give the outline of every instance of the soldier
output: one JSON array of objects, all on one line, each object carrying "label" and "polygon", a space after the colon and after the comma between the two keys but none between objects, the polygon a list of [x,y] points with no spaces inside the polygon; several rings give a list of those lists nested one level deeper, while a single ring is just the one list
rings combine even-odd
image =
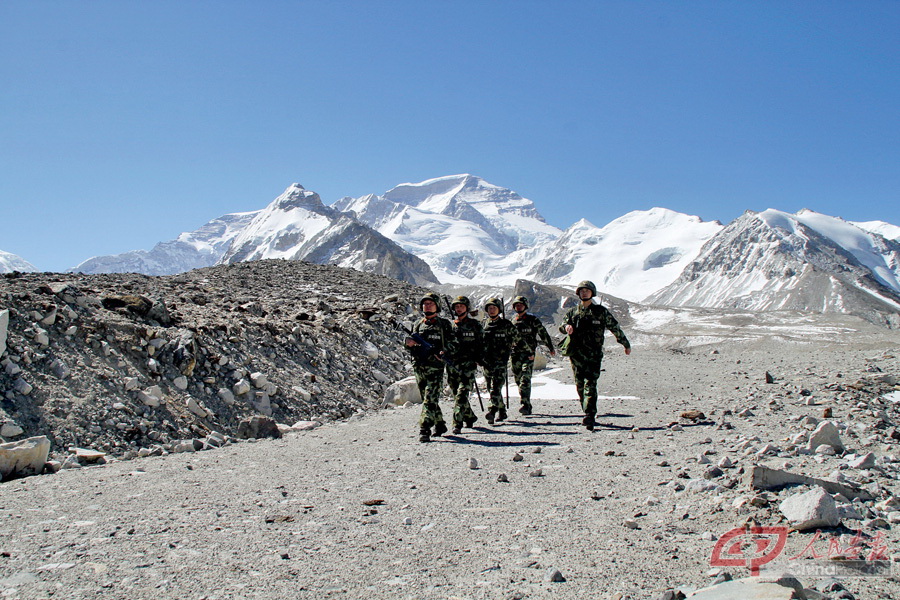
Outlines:
[{"label": "soldier", "polygon": [[413,359],[414,371],[423,402],[422,412],[419,423],[420,429],[420,442],[429,442],[434,427],[433,436],[441,436],[447,429],[439,404],[443,381],[444,367],[443,357],[454,354],[456,350],[456,339],[450,321],[438,316],[440,299],[435,293],[427,293],[421,299],[419,305],[424,317],[413,325],[412,335],[406,339],[405,344]]},{"label": "soldier", "polygon": [[454,367],[448,370],[448,381],[451,392],[455,400],[453,416],[453,434],[460,434],[464,423],[470,429],[478,419],[469,402],[469,395],[475,384],[477,364],[480,360],[483,343],[483,328],[479,322],[469,316],[470,302],[466,296],[459,296],[451,303],[450,308],[457,315],[452,328],[456,335],[457,350],[452,358]]},{"label": "soldier", "polygon": [[495,298],[490,298],[485,305],[485,310],[488,316],[488,320],[484,326],[484,342],[482,356],[482,363],[484,367],[487,386],[490,393],[490,406],[485,416],[488,423],[493,425],[495,420],[502,421],[507,418],[507,409],[503,402],[502,389],[507,380],[507,365],[513,347],[521,342],[515,326],[501,315],[503,304],[502,300]]},{"label": "soldier", "polygon": [[613,334],[618,342],[624,346],[626,356],[631,354],[630,344],[614,316],[603,305],[594,303],[593,299],[596,295],[596,286],[590,281],[582,281],[575,290],[581,302],[567,312],[559,329],[563,333],[568,334],[568,343],[564,354],[569,356],[573,371],[577,391],[585,414],[583,423],[589,432],[594,430],[598,394],[597,385],[601,370],[604,334],[607,329]]},{"label": "soldier", "polygon": [[526,311],[528,307],[528,300],[523,296],[518,296],[513,300],[512,307],[517,314],[513,321],[522,341],[515,349],[511,356],[512,369],[515,381],[518,387],[521,401],[519,412],[526,416],[532,414],[531,395],[531,383],[536,349],[538,345],[538,337],[548,348],[552,357],[556,354],[551,337],[538,317]]}]

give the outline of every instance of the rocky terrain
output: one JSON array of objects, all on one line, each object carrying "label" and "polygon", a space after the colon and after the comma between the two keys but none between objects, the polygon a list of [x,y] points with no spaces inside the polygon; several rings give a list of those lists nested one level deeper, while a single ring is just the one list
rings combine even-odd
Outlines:
[{"label": "rocky terrain", "polygon": [[392,325],[415,306],[416,287],[395,280],[331,266],[278,260],[260,261],[197,270],[175,276],[153,277],[134,274],[83,275],[38,273],[5,275],[0,281],[0,305],[10,311],[7,346],[0,371],[0,415],[6,434],[49,436],[56,456],[67,455],[71,446],[90,448],[121,457],[171,450],[177,443],[217,432],[234,435],[240,420],[255,413],[270,416],[280,423],[343,418],[380,404],[386,385],[406,375],[405,354],[401,348],[402,335]]},{"label": "rocky terrain", "polygon": [[[493,427],[483,425],[421,445],[417,440],[418,407],[380,408],[389,383],[410,374],[391,321],[405,318],[418,289],[390,280],[331,267],[263,260],[166,277],[33,274],[5,278],[0,298],[11,313],[3,379],[6,433],[49,436],[56,460],[77,468],[4,482],[0,488],[0,590],[5,598],[609,598],[746,598],[766,587],[767,598],[891,598],[900,595],[896,563],[892,575],[838,579],[799,576],[798,588],[747,581],[748,567],[711,565],[715,548],[736,527],[791,527],[778,561],[794,572],[812,563],[814,553],[834,565],[859,556],[900,560],[900,416],[898,334],[858,319],[793,313],[734,314],[632,306],[626,328],[635,350],[628,358],[611,342],[601,380],[600,426],[592,433],[582,428],[566,363],[556,357],[534,382],[535,414]],[[239,421],[266,411],[285,428],[281,439],[239,440]],[[76,445],[108,453],[101,467],[68,450]],[[147,304],[120,299],[143,295]]]}]

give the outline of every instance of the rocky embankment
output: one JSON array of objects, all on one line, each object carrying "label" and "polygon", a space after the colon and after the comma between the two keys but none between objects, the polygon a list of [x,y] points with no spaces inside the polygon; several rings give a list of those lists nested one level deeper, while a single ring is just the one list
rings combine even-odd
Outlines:
[{"label": "rocky embankment", "polygon": [[223,436],[236,436],[240,421],[258,413],[284,424],[340,419],[378,404],[388,384],[408,374],[400,334],[392,325],[414,307],[417,288],[392,279],[340,268],[293,261],[259,261],[197,270],[174,276],[152,277],[135,274],[89,275],[45,273],[9,274],[0,279],[0,311],[8,310],[6,346],[0,370],[0,433],[5,441],[46,435],[52,443],[51,456],[72,466],[107,455],[124,458],[220,444]]}]

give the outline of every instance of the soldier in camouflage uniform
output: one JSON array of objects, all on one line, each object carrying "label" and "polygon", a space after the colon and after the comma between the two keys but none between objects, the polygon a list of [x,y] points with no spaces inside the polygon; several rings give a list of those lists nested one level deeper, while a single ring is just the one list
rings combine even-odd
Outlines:
[{"label": "soldier in camouflage uniform", "polygon": [[528,300],[523,296],[518,296],[513,300],[512,307],[517,314],[513,321],[521,339],[521,343],[513,351],[511,357],[512,372],[520,394],[521,404],[519,411],[522,415],[532,415],[531,394],[531,382],[536,351],[538,343],[538,337],[548,348],[552,357],[556,354],[551,337],[538,317],[526,311],[528,307]]},{"label": "soldier in camouflage uniform", "polygon": [[600,375],[603,352],[604,331],[608,329],[624,347],[626,356],[631,354],[630,344],[614,316],[604,306],[594,303],[593,299],[596,294],[596,287],[591,281],[582,281],[575,290],[581,302],[567,312],[559,329],[569,337],[565,355],[569,356],[573,371],[577,391],[585,414],[583,423],[590,432],[594,428],[597,409],[597,383]]},{"label": "soldier in camouflage uniform", "polygon": [[429,348],[413,337],[408,337],[405,342],[407,350],[412,354],[414,371],[423,402],[422,412],[419,423],[420,429],[420,442],[429,442],[434,427],[433,436],[439,436],[448,431],[439,404],[442,389],[445,364],[443,358],[456,352],[456,338],[449,320],[438,317],[440,297],[430,292],[421,298],[419,305],[424,317],[416,322],[411,332],[431,347]]},{"label": "soldier in camouflage uniform", "polygon": [[471,428],[478,419],[469,402],[469,396],[475,384],[478,363],[480,359],[483,345],[483,329],[481,324],[469,315],[470,305],[469,298],[459,295],[451,304],[451,310],[457,315],[452,327],[456,336],[457,350],[452,357],[453,367],[448,370],[448,381],[451,392],[455,400],[453,416],[453,434],[460,434],[463,426]]},{"label": "soldier in camouflage uniform", "polygon": [[482,358],[488,390],[490,394],[490,406],[485,416],[488,423],[493,424],[495,420],[502,421],[507,418],[507,410],[503,400],[502,389],[507,380],[507,365],[513,348],[521,343],[518,333],[514,325],[508,320],[501,316],[503,304],[499,298],[492,298],[484,305],[488,318],[484,326],[484,341]]}]

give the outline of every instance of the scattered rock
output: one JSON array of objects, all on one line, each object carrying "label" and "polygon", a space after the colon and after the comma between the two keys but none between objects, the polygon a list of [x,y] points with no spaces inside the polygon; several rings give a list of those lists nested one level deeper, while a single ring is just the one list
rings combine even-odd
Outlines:
[{"label": "scattered rock", "polygon": [[796,530],[802,530],[825,527],[834,527],[840,523],[840,519],[835,501],[831,495],[824,489],[816,486],[812,491],[791,496],[781,502],[779,509]]},{"label": "scattered rock", "polygon": [[816,428],[810,436],[807,448],[811,451],[816,451],[819,446],[824,445],[831,446],[837,452],[844,452],[844,445],[840,437],[837,426],[832,421],[822,421]]},{"label": "scattered rock", "polygon": [[237,437],[240,439],[281,438],[282,436],[277,424],[272,418],[259,415],[255,415],[242,420],[239,424],[237,430]]},{"label": "scattered rock", "polygon": [[22,440],[0,444],[0,479],[4,480],[14,477],[40,474],[43,470],[49,454],[51,443],[47,436],[36,436]]},{"label": "scattered rock", "polygon": [[706,418],[705,414],[701,411],[697,410],[689,410],[681,413],[680,418],[693,421],[700,421]]}]

